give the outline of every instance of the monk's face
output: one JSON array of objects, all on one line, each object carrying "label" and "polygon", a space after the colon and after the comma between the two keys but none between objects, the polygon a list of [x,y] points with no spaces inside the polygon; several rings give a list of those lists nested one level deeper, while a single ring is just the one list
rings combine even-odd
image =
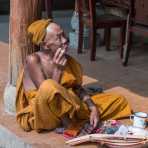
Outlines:
[{"label": "monk's face", "polygon": [[66,37],[64,32],[62,28],[58,25],[54,23],[51,23],[47,28],[47,32],[44,40],[44,44],[43,48],[48,50],[49,48],[53,54],[54,53],[58,50],[56,49],[60,49],[58,48],[66,49],[67,51],[68,47],[68,41],[67,37]]}]

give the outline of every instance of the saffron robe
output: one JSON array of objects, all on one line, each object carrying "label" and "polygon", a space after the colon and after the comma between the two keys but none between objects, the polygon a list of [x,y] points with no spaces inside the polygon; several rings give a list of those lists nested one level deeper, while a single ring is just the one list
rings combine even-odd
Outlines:
[{"label": "saffron robe", "polygon": [[[17,86],[16,106],[17,116],[17,121],[20,125],[25,131],[29,131],[33,129],[38,131],[39,130],[46,129],[50,130],[58,127],[61,123],[61,119],[64,115],[68,115],[72,122],[80,123],[80,121],[84,121],[89,120],[90,111],[87,106],[78,96],[74,91],[73,88],[76,85],[82,85],[82,69],[79,63],[73,58],[69,57],[65,68],[61,77],[60,84],[55,81],[51,79],[46,79],[48,80],[43,81],[39,88],[35,90],[30,90],[26,92],[23,87],[23,80],[24,70],[22,70],[18,77]],[[98,108],[100,112],[100,116],[101,120],[116,119],[129,116],[131,113],[131,109],[126,99],[122,96],[117,94],[109,93],[98,93],[91,97],[94,102]]]}]

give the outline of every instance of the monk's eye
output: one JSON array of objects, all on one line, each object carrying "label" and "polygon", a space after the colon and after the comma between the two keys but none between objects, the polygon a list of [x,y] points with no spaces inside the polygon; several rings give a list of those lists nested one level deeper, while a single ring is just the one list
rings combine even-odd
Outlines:
[{"label": "monk's eye", "polygon": [[59,35],[56,37],[56,41],[61,41],[62,37],[63,36]]}]

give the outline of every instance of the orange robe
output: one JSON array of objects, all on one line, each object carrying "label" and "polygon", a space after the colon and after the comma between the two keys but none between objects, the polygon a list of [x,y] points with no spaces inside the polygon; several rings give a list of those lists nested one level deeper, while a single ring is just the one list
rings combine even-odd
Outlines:
[{"label": "orange robe", "polygon": [[[90,111],[85,103],[77,96],[73,90],[73,87],[78,84],[81,85],[82,83],[82,69],[79,63],[78,63],[71,57],[69,57],[64,71],[61,79],[60,84],[55,81],[51,79],[45,80],[40,86],[38,90],[30,90],[25,93],[23,86],[23,77],[24,71],[21,72],[18,79],[17,84],[16,108],[17,114],[17,120],[20,125],[24,130],[29,131],[33,129],[36,130],[49,129],[47,130],[53,129],[59,126],[61,122],[61,118],[67,114],[72,121],[84,121],[89,120]],[[131,113],[131,109],[126,99],[122,96],[116,94],[110,93],[103,93],[92,96],[92,99],[100,111],[102,120],[114,119],[118,119],[120,118],[129,116]]]}]

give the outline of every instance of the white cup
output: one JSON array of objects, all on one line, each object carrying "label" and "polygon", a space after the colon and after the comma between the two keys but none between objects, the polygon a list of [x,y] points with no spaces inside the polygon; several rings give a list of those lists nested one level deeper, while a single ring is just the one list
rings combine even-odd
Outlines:
[{"label": "white cup", "polygon": [[134,114],[130,116],[130,120],[134,121],[133,122],[133,126],[136,127],[141,128],[145,128],[147,123],[146,121],[148,117],[148,114],[143,112],[138,112],[134,113]]}]

